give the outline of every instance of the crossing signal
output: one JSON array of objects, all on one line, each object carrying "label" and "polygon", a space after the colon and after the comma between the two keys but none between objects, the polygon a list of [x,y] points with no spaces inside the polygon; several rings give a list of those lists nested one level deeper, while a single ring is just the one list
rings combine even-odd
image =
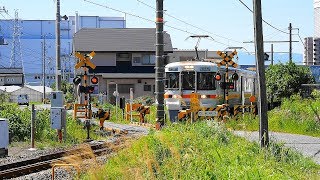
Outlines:
[{"label": "crossing signal", "polygon": [[221,80],[221,75],[218,71],[218,73],[216,73],[215,78],[218,82],[219,81]]},{"label": "crossing signal", "polygon": [[94,86],[88,86],[88,93],[93,93],[94,91]]},{"label": "crossing signal", "polygon": [[95,76],[94,75],[91,79],[91,83],[94,84],[98,84],[98,78]]},{"label": "crossing signal", "polygon": [[85,86],[87,87],[83,86],[80,86],[79,89],[80,93],[84,93],[87,94],[95,92],[94,91],[94,86]]},{"label": "crossing signal", "polygon": [[218,64],[219,68],[221,66],[225,66],[227,64],[231,65],[232,67],[237,68],[238,64],[231,60],[233,59],[236,54],[237,56],[237,52],[236,50],[234,51],[229,55],[227,55],[227,54],[220,51],[217,52],[217,53],[223,60],[219,63]]},{"label": "crossing signal", "polygon": [[74,78],[73,81],[74,84],[80,84],[81,82],[81,78],[78,76]]},{"label": "crossing signal", "polygon": [[79,63],[78,62],[75,66],[76,69],[79,69],[81,67],[91,67],[89,68],[94,69],[96,68],[96,64],[95,66],[91,61],[91,59],[95,56],[95,52],[93,50],[91,53],[85,56],[81,54],[78,52],[75,53],[75,56],[80,60]]},{"label": "crossing signal", "polygon": [[232,74],[232,80],[237,81],[239,78],[238,74],[235,72],[236,73]]},{"label": "crossing signal", "polygon": [[234,89],[234,83],[232,82],[221,82],[220,85],[221,89]]}]

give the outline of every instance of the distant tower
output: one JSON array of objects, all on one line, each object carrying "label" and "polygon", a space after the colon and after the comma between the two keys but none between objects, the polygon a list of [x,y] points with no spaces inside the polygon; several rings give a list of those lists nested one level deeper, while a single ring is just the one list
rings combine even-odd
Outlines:
[{"label": "distant tower", "polygon": [[18,12],[19,11],[15,10],[15,18],[13,21],[13,37],[11,54],[10,67],[15,68],[23,68],[22,56],[21,47],[21,40],[20,42],[21,30],[20,21],[18,16]]}]

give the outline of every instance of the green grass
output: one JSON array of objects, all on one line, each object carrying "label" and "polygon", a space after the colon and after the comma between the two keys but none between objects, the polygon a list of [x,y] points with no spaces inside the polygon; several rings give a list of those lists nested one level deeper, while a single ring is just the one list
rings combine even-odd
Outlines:
[{"label": "green grass", "polygon": [[[278,132],[282,132],[320,137],[320,122],[317,118],[315,111],[320,115],[320,109],[319,111],[320,103],[320,99],[303,99],[298,96],[293,96],[288,99],[284,99],[281,106],[269,112],[268,113],[269,130]],[[240,114],[237,121],[234,119],[230,120],[227,124],[228,127],[239,130],[245,130],[254,131],[259,129],[259,121],[257,117],[246,115],[243,118]]]},{"label": "green grass", "polygon": [[[40,149],[44,149],[48,147],[63,146],[69,146],[75,144],[82,143],[86,138],[86,130],[83,129],[83,125],[76,121],[69,115],[67,115],[67,137],[62,144],[58,142],[57,131],[52,129],[51,130],[50,117],[50,110],[40,110],[42,111],[37,111],[36,116],[35,125],[36,129],[35,134],[35,145]],[[12,142],[30,142],[31,126],[31,110],[27,108],[22,109],[21,110],[17,104],[7,103],[0,104],[0,117],[9,119],[9,129]],[[92,127],[90,134],[91,138],[96,140],[102,138],[93,133],[94,130],[98,129],[98,127]]]},{"label": "green grass", "polygon": [[320,179],[320,166],[299,154],[280,145],[271,143],[268,149],[260,149],[258,144],[249,142],[242,138],[234,136],[223,127],[215,123],[208,124],[203,122],[199,123],[182,125],[172,125],[159,132],[152,131],[149,135],[142,138],[134,142],[130,147],[123,150],[109,160],[106,165],[94,169],[80,178],[84,179]]}]

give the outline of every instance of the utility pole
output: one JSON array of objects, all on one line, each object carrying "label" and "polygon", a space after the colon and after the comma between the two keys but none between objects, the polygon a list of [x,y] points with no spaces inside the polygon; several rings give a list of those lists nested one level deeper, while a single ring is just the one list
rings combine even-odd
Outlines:
[{"label": "utility pole", "polygon": [[43,80],[42,78],[43,88],[43,104],[44,102],[46,97],[45,94],[46,93],[45,88],[45,79],[46,75],[45,71],[46,65],[45,67],[46,59],[46,41],[44,36],[44,40],[45,41],[41,42],[42,46],[42,53],[43,57],[42,64],[42,72]]},{"label": "utility pole", "polygon": [[274,59],[274,51],[273,44],[271,44],[271,65],[273,65]]},{"label": "utility pole", "polygon": [[258,86],[259,93],[258,104],[258,110],[260,122],[260,130],[259,135],[260,145],[261,147],[265,147],[267,146],[269,142],[268,129],[267,103],[266,88],[265,70],[264,59],[263,36],[262,19],[261,4],[261,0],[253,0],[254,10],[254,37],[255,41],[256,61],[257,72]]},{"label": "utility pole", "polygon": [[61,89],[61,68],[60,51],[60,23],[61,19],[60,14],[60,0],[56,0],[56,73],[55,78],[56,76],[56,91],[62,90]]},{"label": "utility pole", "polygon": [[155,89],[157,113],[156,114],[156,128],[159,129],[164,125],[164,48],[163,27],[163,22],[164,24],[163,17],[163,0],[156,0],[156,57],[155,78]]},{"label": "utility pole", "polygon": [[289,29],[288,27],[289,31],[289,61],[291,64],[292,60],[292,25],[293,24],[289,23]]}]

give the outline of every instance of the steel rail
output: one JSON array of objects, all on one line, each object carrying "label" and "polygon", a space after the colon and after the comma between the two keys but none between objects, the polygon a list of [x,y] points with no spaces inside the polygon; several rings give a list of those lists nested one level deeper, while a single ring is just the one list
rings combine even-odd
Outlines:
[{"label": "steel rail", "polygon": [[[68,157],[68,154],[71,154],[76,152],[82,148],[77,148],[71,150],[63,151],[41,156],[34,158],[26,160],[11,163],[3,165],[0,166],[0,179],[8,179],[26,175],[33,173],[39,172],[45,170],[50,169],[54,163],[63,160],[63,158]],[[95,156],[100,156],[106,153],[109,153],[113,151],[113,149],[106,146],[111,143],[105,143],[103,144],[95,145],[91,146],[91,150],[92,149]],[[79,156],[82,158],[87,159],[89,158],[84,155],[86,154],[83,154]],[[117,142],[116,145],[118,144]]]}]

